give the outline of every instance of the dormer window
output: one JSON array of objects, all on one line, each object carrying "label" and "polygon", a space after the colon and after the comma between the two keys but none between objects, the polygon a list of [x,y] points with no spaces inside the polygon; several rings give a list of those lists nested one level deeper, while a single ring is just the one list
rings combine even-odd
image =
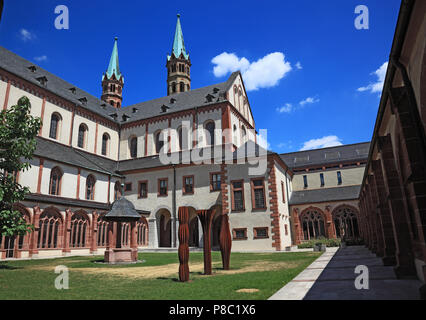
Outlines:
[{"label": "dormer window", "polygon": [[138,109],[134,107],[133,109],[132,107],[132,113],[136,113],[138,110]]},{"label": "dormer window", "polygon": [[110,117],[114,119],[115,120],[117,120],[118,114],[116,113],[112,114],[110,114]]},{"label": "dormer window", "polygon": [[122,116],[122,120],[123,122],[127,121],[128,118],[130,118],[128,115],[124,114]]},{"label": "dormer window", "polygon": [[69,87],[70,92],[74,94],[76,93],[76,88],[74,87],[70,88]]},{"label": "dormer window", "polygon": [[32,66],[28,67],[29,70],[34,73],[37,69],[35,66]]},{"label": "dormer window", "polygon": [[220,91],[220,89],[215,87],[214,89],[213,87],[213,93],[216,94]]},{"label": "dormer window", "polygon": [[42,86],[46,86],[48,80],[47,79],[45,76],[40,77],[36,78],[36,79]]},{"label": "dormer window", "polygon": [[209,93],[206,97],[207,102],[212,102],[214,98],[214,96],[210,94]]},{"label": "dormer window", "polygon": [[102,106],[101,107],[104,109],[106,109],[106,104],[104,103],[100,105]]},{"label": "dormer window", "polygon": [[162,105],[161,108],[162,111],[160,112],[164,113],[168,111],[167,110],[170,108],[168,106],[164,105]]},{"label": "dormer window", "polygon": [[175,98],[171,98],[170,101],[171,105],[172,104],[176,102],[176,99]]},{"label": "dormer window", "polygon": [[85,97],[78,99],[83,105],[86,105],[87,103],[87,98]]}]

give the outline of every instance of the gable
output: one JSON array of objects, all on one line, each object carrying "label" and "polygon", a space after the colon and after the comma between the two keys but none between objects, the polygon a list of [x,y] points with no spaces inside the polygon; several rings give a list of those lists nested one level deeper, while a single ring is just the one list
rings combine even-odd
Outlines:
[{"label": "gable", "polygon": [[232,83],[229,87],[227,94],[229,102],[233,105],[250,124],[253,128],[255,125],[253,117],[244,84],[241,74],[238,71],[238,75],[235,78]]}]

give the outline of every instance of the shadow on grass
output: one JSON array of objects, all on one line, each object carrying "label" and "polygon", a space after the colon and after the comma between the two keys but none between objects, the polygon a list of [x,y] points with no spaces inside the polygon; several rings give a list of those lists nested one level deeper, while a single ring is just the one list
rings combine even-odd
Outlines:
[{"label": "shadow on grass", "polygon": [[9,265],[4,263],[0,263],[0,270],[12,270],[23,269],[22,267],[18,267],[12,266]]}]

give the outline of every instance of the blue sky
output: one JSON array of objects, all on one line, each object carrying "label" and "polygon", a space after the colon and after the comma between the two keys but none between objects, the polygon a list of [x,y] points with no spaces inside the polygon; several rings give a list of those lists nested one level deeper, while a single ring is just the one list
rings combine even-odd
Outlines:
[{"label": "blue sky", "polygon": [[[107,68],[115,35],[119,38],[118,45],[121,71],[125,79],[123,106],[125,106],[166,95],[166,56],[171,50],[176,23],[176,14],[180,13],[186,48],[191,58],[192,89],[225,81],[233,68],[242,68],[246,83],[253,89],[247,93],[258,129],[267,129],[270,148],[277,152],[289,152],[316,147],[363,142],[371,139],[380,99],[380,81],[384,76],[393,38],[400,4],[399,0],[360,0],[240,1],[116,1],[46,0],[40,1],[20,0],[16,1],[6,0],[0,28],[0,45],[40,65],[55,74],[98,97],[101,95],[101,75]],[[55,8],[59,4],[68,5],[70,18],[70,30],[58,30],[54,28]],[[362,4],[369,8],[369,30],[357,30],[354,25],[356,6]],[[214,72],[214,66],[220,66],[225,72]]]}]

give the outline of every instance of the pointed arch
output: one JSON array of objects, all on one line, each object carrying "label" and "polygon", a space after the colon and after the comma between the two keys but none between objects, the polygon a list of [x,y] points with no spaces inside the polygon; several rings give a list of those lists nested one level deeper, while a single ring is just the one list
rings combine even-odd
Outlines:
[{"label": "pointed arch", "polygon": [[309,240],[327,236],[326,231],[325,221],[326,221],[324,212],[320,208],[311,206],[302,211],[300,215],[300,222],[302,227],[302,231],[304,236],[304,240]]},{"label": "pointed arch", "polygon": [[41,249],[55,249],[62,248],[63,221],[62,216],[60,212],[56,207],[51,206],[45,209],[44,209],[40,216],[38,228],[39,228],[38,236],[37,247]]},{"label": "pointed arch", "polygon": [[75,211],[71,217],[71,221],[70,228],[71,229],[70,236],[70,247],[75,248],[85,248],[90,246],[90,241],[89,237],[90,229],[90,220],[88,214],[83,210]]}]

